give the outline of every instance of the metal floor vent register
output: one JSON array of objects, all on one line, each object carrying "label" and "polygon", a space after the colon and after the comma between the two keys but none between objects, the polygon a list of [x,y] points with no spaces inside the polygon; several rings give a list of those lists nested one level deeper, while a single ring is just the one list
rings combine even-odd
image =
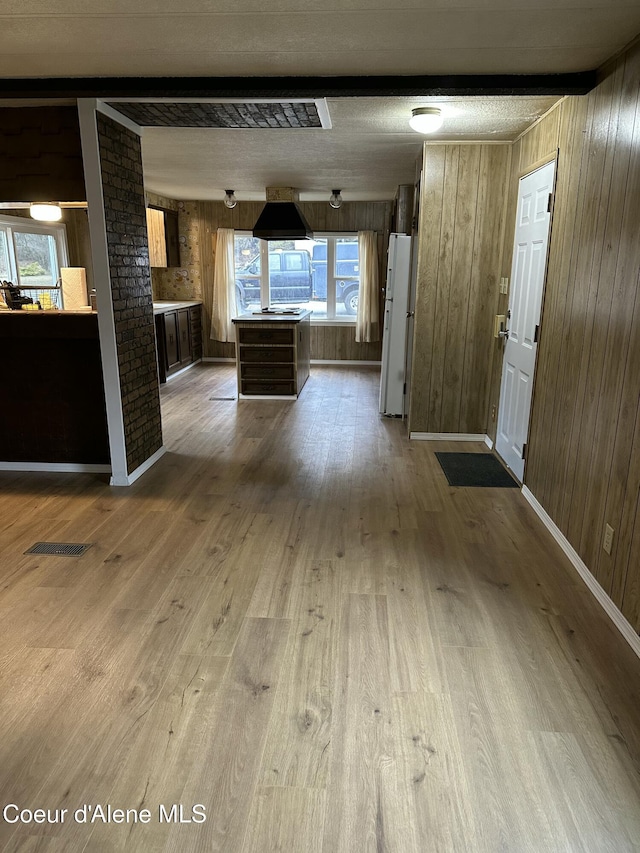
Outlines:
[{"label": "metal floor vent register", "polygon": [[42,542],[37,542],[31,548],[24,552],[26,554],[48,555],[61,556],[72,556],[77,557],[81,556],[91,547],[91,543],[87,544],[77,543],[64,543]]}]

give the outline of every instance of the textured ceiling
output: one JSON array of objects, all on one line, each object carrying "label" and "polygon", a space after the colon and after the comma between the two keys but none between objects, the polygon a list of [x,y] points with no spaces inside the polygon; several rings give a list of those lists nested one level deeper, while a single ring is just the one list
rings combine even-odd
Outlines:
[{"label": "textured ceiling", "polygon": [[565,72],[594,69],[640,32],[640,4],[626,0],[556,0],[544,3],[527,0],[342,0],[322,4],[317,0],[272,0],[266,8],[263,0],[139,0],[55,0],[3,0],[0,9],[0,76],[205,76],[284,75],[504,73]]},{"label": "textured ceiling", "polygon": [[[640,33],[640,0],[452,0],[329,0],[323,5],[317,0],[259,0],[109,0],[2,0],[0,7],[0,77],[272,76],[409,75],[566,73],[595,69]],[[332,187],[342,187],[346,198],[389,198],[399,183],[412,182],[421,138],[406,128],[411,107],[436,102],[448,111],[443,129],[435,139],[509,141],[552,105],[554,98],[329,99],[332,129],[251,130],[150,127],[144,130],[143,153],[148,188],[177,198],[222,198],[224,188],[233,187],[240,198],[264,198],[264,186],[278,184],[297,186],[304,198],[323,197]]]},{"label": "textured ceiling", "polygon": [[[240,200],[264,199],[264,187],[274,185],[296,186],[303,200],[327,199],[332,188],[340,187],[346,200],[393,198],[399,184],[414,183],[415,163],[423,140],[477,140],[500,141],[512,140],[558,100],[553,97],[519,97],[429,98],[355,98],[327,99],[332,129],[260,130],[145,128],[143,135],[143,157],[146,183],[150,190],[178,199],[222,199],[226,188],[233,188]],[[415,133],[407,126],[412,108],[424,104],[438,104],[446,120],[439,133],[424,137]]]}]

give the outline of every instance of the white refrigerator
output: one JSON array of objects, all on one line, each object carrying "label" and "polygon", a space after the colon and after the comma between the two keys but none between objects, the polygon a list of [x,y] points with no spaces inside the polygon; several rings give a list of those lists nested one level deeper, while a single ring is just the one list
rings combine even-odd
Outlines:
[{"label": "white refrigerator", "polygon": [[411,273],[411,236],[391,233],[389,242],[385,304],[383,322],[382,363],[379,405],[380,413],[389,416],[401,417],[405,416],[406,380],[406,362],[408,339],[408,324],[410,317],[409,297]]}]

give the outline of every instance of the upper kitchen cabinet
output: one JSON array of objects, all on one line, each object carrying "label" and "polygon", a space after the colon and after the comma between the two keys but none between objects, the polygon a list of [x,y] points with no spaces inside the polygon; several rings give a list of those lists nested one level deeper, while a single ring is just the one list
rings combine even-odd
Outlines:
[{"label": "upper kitchen cabinet", "polygon": [[178,215],[175,211],[149,206],[147,210],[147,221],[149,244],[150,267],[176,267],[180,265],[178,228]]}]

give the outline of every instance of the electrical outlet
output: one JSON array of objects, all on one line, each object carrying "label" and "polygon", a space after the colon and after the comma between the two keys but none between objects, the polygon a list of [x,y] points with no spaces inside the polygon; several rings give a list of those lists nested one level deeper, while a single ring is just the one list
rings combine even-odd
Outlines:
[{"label": "electrical outlet", "polygon": [[611,554],[614,534],[614,529],[607,523],[605,527],[605,530],[603,542],[603,548],[606,553],[610,555]]},{"label": "electrical outlet", "polygon": [[509,281],[508,277],[501,277],[500,282],[500,293],[503,294],[507,294],[508,292]]}]

